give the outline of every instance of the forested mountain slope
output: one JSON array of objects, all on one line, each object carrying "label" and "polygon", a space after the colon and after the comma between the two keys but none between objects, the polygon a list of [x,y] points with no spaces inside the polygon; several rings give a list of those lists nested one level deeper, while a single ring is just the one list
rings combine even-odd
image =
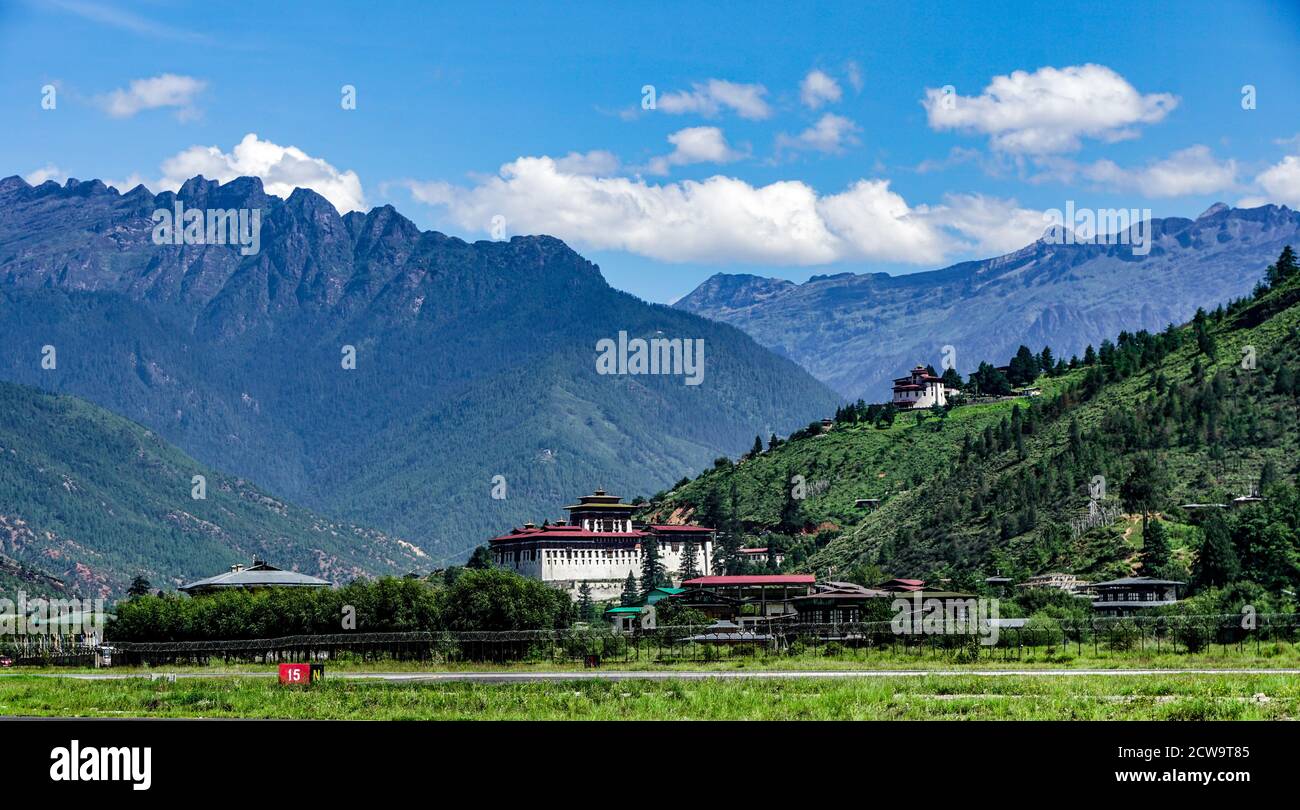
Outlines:
[{"label": "forested mountain slope", "polygon": [[[901,413],[889,424],[861,420],[856,408],[826,434],[813,429],[734,465],[728,462],[656,499],[652,514],[698,514],[746,538],[749,544],[785,546],[794,567],[840,577],[948,577],[972,587],[991,574],[1021,576],[1061,569],[1093,578],[1156,572],[1204,584],[1228,584],[1238,576],[1279,593],[1300,584],[1300,499],[1294,486],[1300,454],[1300,276],[1289,248],[1278,262],[1257,274],[1264,281],[1251,296],[1157,333],[1122,333],[1076,363],[1037,377],[1042,396],[955,407],[946,415]],[[805,499],[792,499],[790,479],[798,474],[806,481]],[[880,499],[875,510],[854,508],[856,498]],[[1264,501],[1231,506],[1234,499],[1258,494]],[[1142,514],[1158,529],[1144,536]],[[1200,510],[1184,504],[1229,504]]]},{"label": "forested mountain slope", "polygon": [[[341,583],[365,574],[399,574],[428,567],[428,558],[418,547],[375,531],[326,519],[272,496],[241,479],[216,472],[190,458],[147,429],[79,399],[0,382],[0,589],[12,600],[11,590],[60,591],[92,597],[122,594],[136,574],[143,574],[155,588],[172,588],[184,582],[220,573],[236,562],[248,563],[255,555],[285,569],[293,569]],[[195,498],[195,476],[204,476],[204,498]],[[41,576],[39,571],[63,581],[62,589]]]}]

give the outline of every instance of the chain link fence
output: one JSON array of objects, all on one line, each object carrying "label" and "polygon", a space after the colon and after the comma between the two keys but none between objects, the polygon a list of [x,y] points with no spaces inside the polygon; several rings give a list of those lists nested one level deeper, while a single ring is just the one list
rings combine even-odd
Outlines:
[{"label": "chain link fence", "polygon": [[1300,656],[1300,618],[1293,614],[1256,615],[1246,622],[1240,615],[1028,620],[1025,624],[965,626],[962,633],[947,625],[932,632],[898,633],[891,622],[840,624],[794,624],[778,621],[747,623],[744,628],[721,631],[707,626],[672,626],[620,634],[602,626],[542,631],[358,633],[239,640],[82,643],[74,639],[0,639],[0,655],[8,655],[16,665],[73,666],[150,666],[319,661],[376,661],[417,662],[432,665],[471,663],[503,664],[516,663],[675,665],[681,663],[770,658],[844,659],[864,662],[917,658],[962,663],[1072,657],[1146,657],[1165,654],[1213,653]]}]

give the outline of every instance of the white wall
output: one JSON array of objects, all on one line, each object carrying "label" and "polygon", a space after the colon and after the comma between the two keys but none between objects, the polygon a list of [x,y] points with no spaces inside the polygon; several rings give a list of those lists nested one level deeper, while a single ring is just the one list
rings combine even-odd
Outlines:
[{"label": "white wall", "polygon": [[[620,596],[629,572],[640,580],[643,553],[638,549],[585,548],[576,546],[569,549],[540,549],[532,551],[494,552],[494,561],[500,566],[570,592],[575,598],[583,581],[588,583],[596,600]],[[684,542],[678,541],[661,541],[659,545],[660,559],[673,582],[677,583],[683,559]],[[696,566],[703,576],[711,573],[712,542],[696,543]]]}]

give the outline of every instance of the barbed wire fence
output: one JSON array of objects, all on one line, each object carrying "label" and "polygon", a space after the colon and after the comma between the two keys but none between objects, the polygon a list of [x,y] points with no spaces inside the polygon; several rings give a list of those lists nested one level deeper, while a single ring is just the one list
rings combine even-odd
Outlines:
[{"label": "barbed wire fence", "polygon": [[672,626],[621,633],[604,626],[528,631],[430,631],[305,635],[252,639],[130,642],[54,636],[0,637],[0,652],[18,666],[160,666],[230,664],[267,664],[310,661],[417,662],[432,665],[470,663],[561,663],[658,665],[763,658],[810,658],[855,660],[942,659],[955,664],[988,661],[1063,660],[1075,657],[1144,657],[1167,654],[1223,654],[1249,652],[1259,655],[1300,657],[1300,620],[1296,614],[1259,614],[1244,622],[1239,614],[1031,621],[1023,626],[996,626],[967,622],[907,633],[897,632],[893,622],[834,624],[795,624],[776,620],[751,623],[738,630],[720,633],[707,626]]}]

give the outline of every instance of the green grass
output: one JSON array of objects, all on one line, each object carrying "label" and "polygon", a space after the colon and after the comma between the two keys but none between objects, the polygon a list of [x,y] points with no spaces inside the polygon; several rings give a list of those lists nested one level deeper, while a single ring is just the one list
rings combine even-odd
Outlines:
[{"label": "green grass", "polygon": [[895,678],[720,680],[615,681],[603,680],[508,684],[448,683],[395,683],[331,680],[314,687],[282,687],[272,679],[247,677],[182,679],[173,683],[143,680],[91,681],[23,676],[0,679],[0,715],[96,717],[223,717],[304,719],[686,720],[754,720],[1107,719],[1209,720],[1296,719],[1300,714],[1300,679],[1267,675],[1171,675],[1156,676],[1088,676],[1068,677],[935,675]]},{"label": "green grass", "polygon": [[[887,648],[861,649],[842,648],[834,656],[816,648],[796,655],[774,653],[749,655],[736,650],[719,659],[643,655],[625,660],[608,658],[602,668],[620,671],[852,670],[930,670],[977,669],[981,670],[1142,669],[1277,669],[1300,668],[1300,649],[1287,642],[1246,643],[1242,648],[1215,646],[1197,653],[1171,652],[1167,645],[1158,651],[1148,641],[1145,649],[1109,650],[1105,643],[1079,645],[1027,647],[1019,653],[998,649],[983,652],[979,663],[959,664],[943,652],[926,649],[919,653]],[[582,662],[548,659],[503,663],[476,661],[443,662],[376,660],[343,657],[326,663],[327,671],[357,672],[532,672],[583,671]],[[111,672],[125,674],[230,672],[267,673],[275,671],[275,664],[225,664],[216,659],[209,665],[171,665],[155,667],[113,667]],[[96,672],[94,669],[52,668],[22,668],[18,673],[69,674]]]},{"label": "green grass", "polygon": [[708,488],[716,488],[725,496],[734,478],[743,520],[759,524],[777,522],[791,475],[804,475],[810,493],[801,506],[808,523],[851,527],[863,520],[864,510],[854,505],[856,498],[889,499],[942,472],[957,457],[964,435],[974,437],[1010,414],[1015,401],[969,405],[953,410],[940,427],[938,418],[929,417],[919,426],[916,414],[899,414],[892,426],[881,428],[864,424],[838,424],[830,432],[786,444],[722,470],[710,470],[673,492],[662,506],[647,515],[647,519],[667,519],[680,505],[701,503]]}]

